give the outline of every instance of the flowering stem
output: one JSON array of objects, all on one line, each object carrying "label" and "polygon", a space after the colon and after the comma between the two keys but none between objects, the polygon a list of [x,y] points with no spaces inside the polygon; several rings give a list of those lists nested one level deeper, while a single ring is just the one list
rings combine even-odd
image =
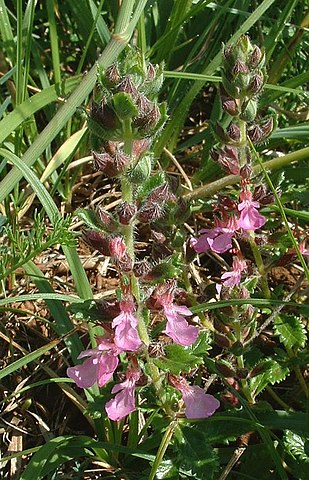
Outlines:
[{"label": "flowering stem", "polygon": [[156,473],[161,462],[168,447],[178,424],[178,420],[173,420],[175,421],[171,422],[165,433],[163,437],[160,445],[158,449],[157,454],[150,473],[148,480],[154,480]]},{"label": "flowering stem", "polygon": [[247,142],[246,140],[247,136],[246,129],[246,123],[244,120],[238,119],[238,123],[240,131],[240,137],[239,141],[240,149],[240,154],[239,158],[240,162],[240,167],[246,165],[246,146]]},{"label": "flowering stem", "polygon": [[260,280],[263,293],[265,297],[265,298],[270,299],[271,295],[268,284],[267,277],[263,260],[259,249],[256,243],[254,235],[254,232],[251,232],[251,234],[249,240],[252,252],[259,272],[261,276]]},{"label": "flowering stem", "polygon": [[[241,382],[242,390],[245,396],[249,403],[253,404],[254,400],[252,396],[250,388],[246,379],[241,379]],[[236,339],[241,343],[242,343],[242,339],[241,324],[239,320],[236,320],[233,326],[235,334]],[[235,358],[237,358],[237,364],[239,369],[243,369],[244,367],[244,360],[243,355],[239,355]]]}]

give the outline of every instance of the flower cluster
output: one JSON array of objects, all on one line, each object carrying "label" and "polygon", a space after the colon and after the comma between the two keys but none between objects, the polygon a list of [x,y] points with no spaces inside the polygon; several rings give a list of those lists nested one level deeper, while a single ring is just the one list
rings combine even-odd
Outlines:
[{"label": "flower cluster", "polygon": [[[157,394],[160,390],[156,382],[165,374],[152,374],[157,367],[152,356],[150,337],[154,337],[151,329],[159,317],[162,324],[160,331],[169,338],[169,343],[174,343],[184,348],[189,348],[198,340],[199,326],[191,322],[192,313],[184,298],[178,299],[177,277],[181,274],[181,263],[177,249],[180,245],[175,226],[190,215],[189,206],[181,195],[181,186],[162,172],[152,174],[152,163],[151,144],[166,120],[165,105],[157,102],[156,96],[162,82],[162,67],[147,64],[139,53],[129,50],[124,58],[98,75],[98,92],[93,100],[89,113],[88,123],[92,135],[94,168],[105,177],[119,179],[122,191],[122,201],[111,211],[99,206],[96,211],[80,210],[76,213],[90,229],[83,235],[88,244],[103,256],[108,256],[118,276],[119,286],[116,297],[108,304],[100,304],[103,321],[100,325],[106,333],[96,338],[97,347],[80,352],[79,358],[84,363],[68,368],[67,375],[81,388],[91,388],[96,382],[101,388],[116,376],[121,357],[127,356],[128,362],[125,379],[113,386],[111,392],[113,397],[105,403],[106,414],[111,420],[118,421],[135,410],[135,390],[145,381],[153,384]],[[183,394],[187,418],[206,418],[218,408],[219,402],[199,387],[189,386],[183,378],[170,383]],[[152,240],[150,254],[140,258],[135,244],[135,236],[139,227],[149,229]],[[193,407],[195,397],[200,407]],[[158,402],[162,407],[165,402],[158,398]],[[147,362],[152,362],[152,368],[147,368]]]},{"label": "flower cluster", "polygon": [[[266,80],[265,61],[265,54],[258,46],[252,45],[248,37],[243,35],[236,43],[223,49],[222,87],[220,92],[223,111],[233,118],[226,130],[219,122],[215,127],[215,133],[221,143],[211,151],[212,158],[229,173],[235,175],[240,175],[241,185],[238,202],[225,198],[224,203],[220,198],[218,208],[221,217],[215,218],[215,227],[201,230],[199,238],[191,239],[191,245],[198,254],[210,250],[219,254],[225,253],[233,248],[233,239],[241,238],[243,241],[249,238],[266,223],[266,219],[259,211],[262,204],[270,203],[273,199],[271,195],[267,194],[263,185],[253,191],[251,179],[252,174],[250,142],[255,143],[263,142],[271,133],[274,127],[273,117],[266,118],[258,122],[256,121],[258,97]],[[234,258],[231,272],[224,273],[221,278],[225,287],[234,287],[240,284],[242,274],[246,269],[243,257],[239,250],[238,243],[234,243],[238,250],[238,258]]]}]

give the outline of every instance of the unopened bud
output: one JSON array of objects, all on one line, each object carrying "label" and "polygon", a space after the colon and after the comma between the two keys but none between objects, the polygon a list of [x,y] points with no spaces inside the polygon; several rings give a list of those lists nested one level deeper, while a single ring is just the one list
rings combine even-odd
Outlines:
[{"label": "unopened bud", "polygon": [[269,117],[265,122],[261,124],[261,128],[263,132],[264,138],[264,139],[268,137],[272,132],[274,128],[274,121],[273,117]]},{"label": "unopened bud", "polygon": [[228,134],[219,122],[216,122],[214,129],[215,129],[215,132],[220,141],[224,143],[228,143],[230,140],[230,138]]},{"label": "unopened bud", "polygon": [[250,58],[249,62],[251,67],[255,68],[259,66],[260,67],[262,67],[264,62],[264,55],[261,50],[258,46],[255,46]]},{"label": "unopened bud", "polygon": [[262,88],[264,84],[264,78],[262,74],[256,74],[252,79],[249,86],[249,91],[255,95],[255,94],[259,93]]},{"label": "unopened bud", "polygon": [[103,206],[98,206],[97,210],[96,210],[100,220],[105,230],[112,232],[116,229],[118,225],[116,221],[112,215],[106,210],[105,210]]},{"label": "unopened bud", "polygon": [[143,279],[143,278],[147,276],[151,269],[152,268],[150,263],[146,260],[141,260],[143,261],[137,262],[134,265],[133,271],[136,277]]},{"label": "unopened bud", "polygon": [[[105,104],[104,98],[100,103],[93,102],[91,106],[90,115],[89,120],[93,120],[99,124],[102,128],[107,129],[114,129],[119,128],[120,125],[119,120],[116,114],[112,108]],[[90,128],[94,128],[90,121]]]},{"label": "unopened bud", "polygon": [[150,63],[147,68],[147,81],[153,81],[155,79],[156,75],[156,70],[153,64]]},{"label": "unopened bud", "polygon": [[214,341],[219,347],[229,349],[231,345],[231,342],[227,337],[217,333],[215,333],[214,336]]},{"label": "unopened bud", "polygon": [[138,213],[138,220],[142,223],[150,223],[155,221],[159,219],[164,214],[164,210],[163,205],[156,202],[150,202],[146,201],[141,208]]},{"label": "unopened bud", "polygon": [[121,79],[120,74],[118,68],[116,64],[112,64],[111,66],[106,69],[105,74],[106,80],[113,86],[117,85],[120,81]]},{"label": "unopened bud", "polygon": [[231,123],[228,128],[227,132],[230,138],[234,141],[239,141],[240,139],[240,129],[238,125],[234,123]]},{"label": "unopened bud", "polygon": [[90,230],[85,233],[85,238],[87,242],[88,243],[96,250],[97,250],[101,253],[106,256],[110,256],[109,242],[108,241],[107,237],[101,233],[94,230]]},{"label": "unopened bud", "polygon": [[133,100],[134,99],[138,96],[138,92],[134,84],[130,75],[127,75],[118,87],[118,88],[120,92],[124,92],[132,95]]},{"label": "unopened bud", "polygon": [[133,261],[131,257],[125,252],[120,258],[116,258],[118,267],[122,272],[131,272],[133,269]]},{"label": "unopened bud", "polygon": [[159,109],[157,105],[153,104],[152,108],[146,113],[145,114],[134,119],[133,124],[133,126],[138,128],[139,129],[145,134],[150,134],[155,128],[161,117],[161,114]]},{"label": "unopened bud", "polygon": [[132,219],[136,213],[137,212],[137,208],[135,204],[130,203],[126,202],[123,202],[118,206],[117,211],[118,217],[121,224],[125,225],[129,225]]},{"label": "unopened bud", "polygon": [[248,132],[247,132],[249,137],[254,144],[259,143],[262,141],[263,141],[264,137],[263,131],[260,126],[256,124],[256,125],[251,126],[248,128]]},{"label": "unopened bud", "polygon": [[238,368],[237,371],[237,377],[240,379],[247,379],[249,374],[249,373],[248,369],[244,368]]},{"label": "unopened bud", "polygon": [[116,257],[117,259],[121,259],[126,253],[126,246],[122,237],[118,236],[114,236],[116,237],[109,237],[108,240],[110,255]]},{"label": "unopened bud", "polygon": [[252,169],[251,165],[248,163],[241,167],[240,171],[240,175],[242,178],[243,179],[250,179],[252,174]]},{"label": "unopened bud", "polygon": [[247,74],[248,72],[248,68],[244,62],[238,59],[237,60],[232,70],[233,75],[235,76],[239,74]]},{"label": "unopened bud", "polygon": [[225,169],[230,173],[235,175],[239,175],[239,156],[237,148],[227,145],[222,149],[212,149],[210,152],[211,157],[221,165]]},{"label": "unopened bud", "polygon": [[128,166],[130,162],[130,157],[121,152],[118,151],[112,156],[106,153],[99,153],[93,152],[94,165],[96,169],[101,171],[109,178],[115,177],[124,172],[124,171]]},{"label": "unopened bud", "polygon": [[166,182],[161,185],[160,185],[150,192],[150,193],[147,200],[150,201],[160,202],[161,201],[176,201],[176,197],[175,196],[169,189],[169,184]]},{"label": "unopened bud", "polygon": [[236,375],[235,370],[225,364],[221,363],[216,363],[215,367],[222,376],[226,378],[233,377]]}]

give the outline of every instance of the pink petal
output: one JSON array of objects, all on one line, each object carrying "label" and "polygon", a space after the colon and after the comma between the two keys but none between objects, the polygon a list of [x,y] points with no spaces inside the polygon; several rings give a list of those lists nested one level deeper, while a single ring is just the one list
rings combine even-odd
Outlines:
[{"label": "pink petal", "polygon": [[99,387],[101,387],[105,385],[111,378],[118,365],[119,361],[117,356],[115,356],[112,354],[107,353],[107,354],[101,356],[98,367],[98,370],[97,379]]},{"label": "pink petal", "polygon": [[229,232],[227,233],[223,233],[219,235],[214,239],[210,248],[215,252],[218,253],[223,253],[232,248],[232,238],[234,234],[234,232]]},{"label": "pink petal", "polygon": [[67,376],[75,381],[76,384],[81,388],[88,388],[95,384],[97,379],[98,367],[98,362],[97,357],[93,357],[86,360],[83,364],[72,367],[67,368]]},{"label": "pink petal", "polygon": [[186,346],[192,345],[196,340],[198,336],[198,327],[190,325],[188,323],[177,311],[172,308],[165,307],[164,311],[167,321],[165,332],[168,336],[172,338],[174,342],[181,345]]},{"label": "pink petal", "polygon": [[122,323],[116,326],[115,333],[115,342],[116,346],[124,351],[137,351],[141,345],[141,341],[138,334],[136,327],[133,327],[131,323],[129,318],[126,316]]},{"label": "pink petal", "polygon": [[135,386],[131,381],[129,386],[127,380],[121,384],[117,385],[113,388],[112,393],[117,393],[115,397],[106,403],[105,409],[109,418],[114,421],[118,421],[120,420],[135,410],[135,401],[134,394]]},{"label": "pink petal", "polygon": [[192,419],[202,418],[206,418],[214,414],[215,411],[219,408],[220,402],[216,398],[211,395],[205,393],[203,389],[197,386],[192,386],[182,391],[183,397],[186,407],[185,413],[187,418]]}]

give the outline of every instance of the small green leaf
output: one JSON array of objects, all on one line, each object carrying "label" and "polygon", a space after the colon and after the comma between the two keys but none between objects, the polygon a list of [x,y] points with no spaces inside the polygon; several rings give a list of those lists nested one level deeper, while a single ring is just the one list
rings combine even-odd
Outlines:
[{"label": "small green leaf", "polygon": [[113,105],[116,113],[118,117],[122,120],[135,117],[138,115],[138,111],[137,107],[133,103],[131,95],[127,93],[123,92],[119,92],[113,96]]},{"label": "small green leaf", "polygon": [[86,209],[80,209],[76,210],[75,215],[81,220],[90,228],[97,231],[101,231],[103,230],[102,225],[95,211]]},{"label": "small green leaf", "polygon": [[202,363],[202,359],[193,354],[190,350],[186,349],[186,348],[176,344],[171,344],[173,345],[168,345],[165,349],[166,356],[156,359],[155,362],[158,367],[165,371],[168,371],[172,373],[177,375],[181,372],[189,372],[193,368],[197,366]]},{"label": "small green leaf", "polygon": [[301,461],[309,465],[309,457],[306,445],[308,442],[308,438],[299,435],[294,432],[287,430],[284,435],[284,442],[285,446],[291,455],[298,458]]},{"label": "small green leaf", "polygon": [[270,359],[265,359],[261,364],[263,371],[262,373],[256,376],[250,380],[250,386],[255,395],[259,394],[268,384],[272,385],[281,381],[284,380],[289,373],[289,369],[280,365],[276,360]]},{"label": "small green leaf", "polygon": [[297,348],[304,348],[306,341],[306,332],[305,327],[299,317],[292,315],[286,315],[282,314],[282,315],[276,317],[274,321],[275,329],[276,334],[279,336],[281,342],[288,348],[296,347]]}]

